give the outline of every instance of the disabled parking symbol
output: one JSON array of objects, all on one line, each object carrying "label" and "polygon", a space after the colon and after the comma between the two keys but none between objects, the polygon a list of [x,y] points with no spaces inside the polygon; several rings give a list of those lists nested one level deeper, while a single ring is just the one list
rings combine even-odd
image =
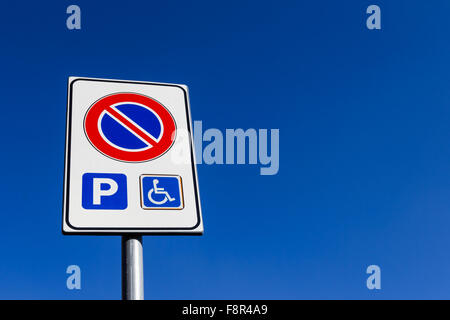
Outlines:
[{"label": "disabled parking symbol", "polygon": [[141,193],[141,205],[143,209],[164,209],[171,210],[182,209],[184,206],[184,202],[182,188],[182,181],[180,176],[174,175],[142,175],[140,179]]}]

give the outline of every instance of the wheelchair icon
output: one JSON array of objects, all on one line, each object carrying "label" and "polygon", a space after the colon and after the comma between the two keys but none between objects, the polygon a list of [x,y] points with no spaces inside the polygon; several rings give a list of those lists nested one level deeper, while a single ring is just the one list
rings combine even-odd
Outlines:
[{"label": "wheelchair icon", "polygon": [[[153,179],[153,188],[149,190],[148,195],[148,197],[149,201],[156,205],[160,205],[164,204],[168,201],[171,202],[176,200],[175,198],[171,197],[169,193],[162,188],[158,188],[157,186],[159,182],[159,180],[157,179]],[[158,201],[153,198],[152,194],[162,195],[166,196],[162,200]]]},{"label": "wheelchair icon", "polygon": [[181,176],[175,175],[159,175],[145,174],[140,176],[140,182],[141,206],[143,209],[154,210],[180,210],[184,208],[182,180]]}]

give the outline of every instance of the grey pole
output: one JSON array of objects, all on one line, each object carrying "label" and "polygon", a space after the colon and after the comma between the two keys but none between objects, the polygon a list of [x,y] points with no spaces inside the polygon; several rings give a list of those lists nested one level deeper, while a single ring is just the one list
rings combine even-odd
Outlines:
[{"label": "grey pole", "polygon": [[143,255],[142,236],[132,236],[124,235],[122,238],[122,300],[144,300],[143,268]]}]

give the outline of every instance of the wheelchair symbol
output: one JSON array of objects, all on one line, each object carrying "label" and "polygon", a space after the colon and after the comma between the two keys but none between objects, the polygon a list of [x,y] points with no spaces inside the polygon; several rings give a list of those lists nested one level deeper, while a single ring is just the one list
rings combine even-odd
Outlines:
[{"label": "wheelchair symbol", "polygon": [[155,210],[180,210],[184,208],[183,189],[181,176],[175,175],[157,175],[145,174],[140,176],[141,207],[144,209]]},{"label": "wheelchair symbol", "polygon": [[[171,197],[168,192],[163,189],[165,188],[158,188],[157,185],[159,182],[159,180],[158,179],[154,179],[153,182],[153,188],[149,190],[148,194],[148,198],[150,201],[151,202],[156,205],[160,205],[164,204],[168,201],[171,202],[176,200],[176,199]],[[164,199],[160,201],[153,199],[152,194],[165,195]]]}]

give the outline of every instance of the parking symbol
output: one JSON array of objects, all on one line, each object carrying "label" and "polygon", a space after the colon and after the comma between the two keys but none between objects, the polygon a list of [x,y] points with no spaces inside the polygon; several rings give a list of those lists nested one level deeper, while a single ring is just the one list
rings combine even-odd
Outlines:
[{"label": "parking symbol", "polygon": [[82,179],[82,206],[84,209],[111,210],[122,210],[127,208],[127,180],[125,174],[101,173],[84,173]]},{"label": "parking symbol", "polygon": [[184,202],[182,188],[182,181],[180,176],[174,175],[141,175],[141,205],[143,209],[166,209],[171,210],[182,209],[184,206]]}]

